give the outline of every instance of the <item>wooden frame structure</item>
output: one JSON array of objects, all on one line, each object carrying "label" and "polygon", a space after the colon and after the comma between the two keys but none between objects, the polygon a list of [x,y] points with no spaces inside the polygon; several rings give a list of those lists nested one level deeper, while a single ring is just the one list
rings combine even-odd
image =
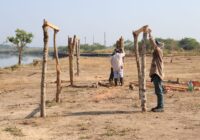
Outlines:
[{"label": "wooden frame structure", "polygon": [[[138,73],[138,77],[139,93],[139,97],[141,101],[142,112],[143,111],[147,111],[146,102],[147,102],[146,93],[146,47],[147,35],[149,28],[148,30],[148,25],[147,25],[145,26],[144,26],[136,31],[133,32],[134,41],[135,53],[137,67]],[[141,32],[143,32],[143,38],[142,43],[141,56],[139,53],[138,41],[138,37]]]},{"label": "wooden frame structure", "polygon": [[41,85],[41,94],[40,115],[41,117],[45,117],[46,115],[46,109],[45,111],[46,103],[46,75],[47,69],[48,51],[48,43],[49,37],[48,32],[48,28],[50,28],[54,30],[54,55],[56,62],[57,80],[57,85],[56,98],[56,102],[58,102],[60,101],[60,97],[61,87],[61,81],[60,77],[61,71],[59,63],[58,53],[56,45],[56,35],[59,30],[60,29],[56,26],[45,20],[44,19],[43,27],[42,25],[44,37],[43,41],[44,41],[43,58],[42,70]]}]

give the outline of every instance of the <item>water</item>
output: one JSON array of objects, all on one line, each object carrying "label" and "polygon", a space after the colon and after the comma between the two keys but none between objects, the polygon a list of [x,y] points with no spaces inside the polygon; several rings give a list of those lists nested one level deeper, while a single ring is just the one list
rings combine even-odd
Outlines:
[{"label": "water", "polygon": [[[0,68],[2,68],[18,64],[18,56],[16,55],[12,55],[0,54]],[[32,63],[34,59],[42,59],[42,56],[27,55],[23,55],[22,60],[22,64],[28,64]]]}]

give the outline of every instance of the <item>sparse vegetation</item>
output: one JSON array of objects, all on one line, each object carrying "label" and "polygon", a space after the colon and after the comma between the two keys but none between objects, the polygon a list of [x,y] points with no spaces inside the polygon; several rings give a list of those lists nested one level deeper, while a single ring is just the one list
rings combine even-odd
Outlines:
[{"label": "sparse vegetation", "polygon": [[49,100],[46,101],[46,106],[49,107],[51,107],[57,105],[56,101],[54,100],[51,101]]},{"label": "sparse vegetation", "polygon": [[5,68],[5,69],[9,69],[13,71],[17,70],[20,66],[18,65],[12,65],[14,66],[6,67]]},{"label": "sparse vegetation", "polygon": [[106,46],[102,45],[98,43],[96,43],[92,45],[87,44],[81,45],[80,48],[82,52],[87,53],[94,52],[96,50],[101,50],[106,49]]},{"label": "sparse vegetation", "polygon": [[18,128],[16,126],[14,127],[8,127],[4,129],[4,131],[8,132],[12,135],[21,137],[24,136],[25,136],[22,132],[22,130]]},{"label": "sparse vegetation", "polygon": [[78,139],[82,140],[87,139],[91,139],[91,136],[82,136]]}]

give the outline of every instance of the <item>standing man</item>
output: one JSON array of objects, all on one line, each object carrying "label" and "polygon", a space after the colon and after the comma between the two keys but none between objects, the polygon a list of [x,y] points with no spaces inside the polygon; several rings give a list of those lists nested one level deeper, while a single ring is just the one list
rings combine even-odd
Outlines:
[{"label": "standing man", "polygon": [[164,43],[162,43],[158,41],[153,39],[151,33],[151,31],[149,31],[149,37],[151,45],[152,45],[154,50],[152,56],[152,58],[153,56],[150,70],[150,74],[149,75],[151,79],[151,83],[152,82],[154,83],[155,93],[157,97],[157,105],[154,109],[153,107],[152,110],[154,112],[163,112],[164,110],[164,101],[163,92],[162,81],[164,76],[163,69],[163,53]]},{"label": "standing man", "polygon": [[119,78],[120,80],[120,84],[122,87],[124,83],[123,78],[123,58],[125,55],[126,54],[122,51],[124,50],[116,49],[115,53],[112,57],[111,60],[111,64],[113,69],[114,77],[115,86],[117,86],[118,80]]},{"label": "standing man", "polygon": [[[113,71],[113,67],[111,65],[111,70],[109,78],[109,83],[112,84],[113,84],[114,75]],[[114,56],[116,52],[116,49],[115,49],[111,56]]]}]

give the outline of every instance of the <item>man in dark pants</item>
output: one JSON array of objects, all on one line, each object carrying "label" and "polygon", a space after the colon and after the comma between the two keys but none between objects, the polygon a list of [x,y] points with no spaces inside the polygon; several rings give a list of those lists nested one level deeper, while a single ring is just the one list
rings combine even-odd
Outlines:
[{"label": "man in dark pants", "polygon": [[[114,79],[114,75],[113,68],[111,66],[111,70],[109,78],[109,83],[112,84]],[[115,49],[111,56],[115,55],[116,51],[116,49]]]},{"label": "man in dark pants", "polygon": [[163,92],[162,81],[164,76],[163,71],[163,53],[164,43],[162,43],[158,41],[153,39],[151,35],[151,30],[149,33],[150,44],[151,43],[154,49],[152,56],[153,56],[151,65],[150,72],[149,76],[150,76],[152,82],[153,82],[155,90],[155,93],[157,97],[157,105],[154,109],[153,107],[152,110],[154,112],[163,112],[164,110],[164,101]]}]

